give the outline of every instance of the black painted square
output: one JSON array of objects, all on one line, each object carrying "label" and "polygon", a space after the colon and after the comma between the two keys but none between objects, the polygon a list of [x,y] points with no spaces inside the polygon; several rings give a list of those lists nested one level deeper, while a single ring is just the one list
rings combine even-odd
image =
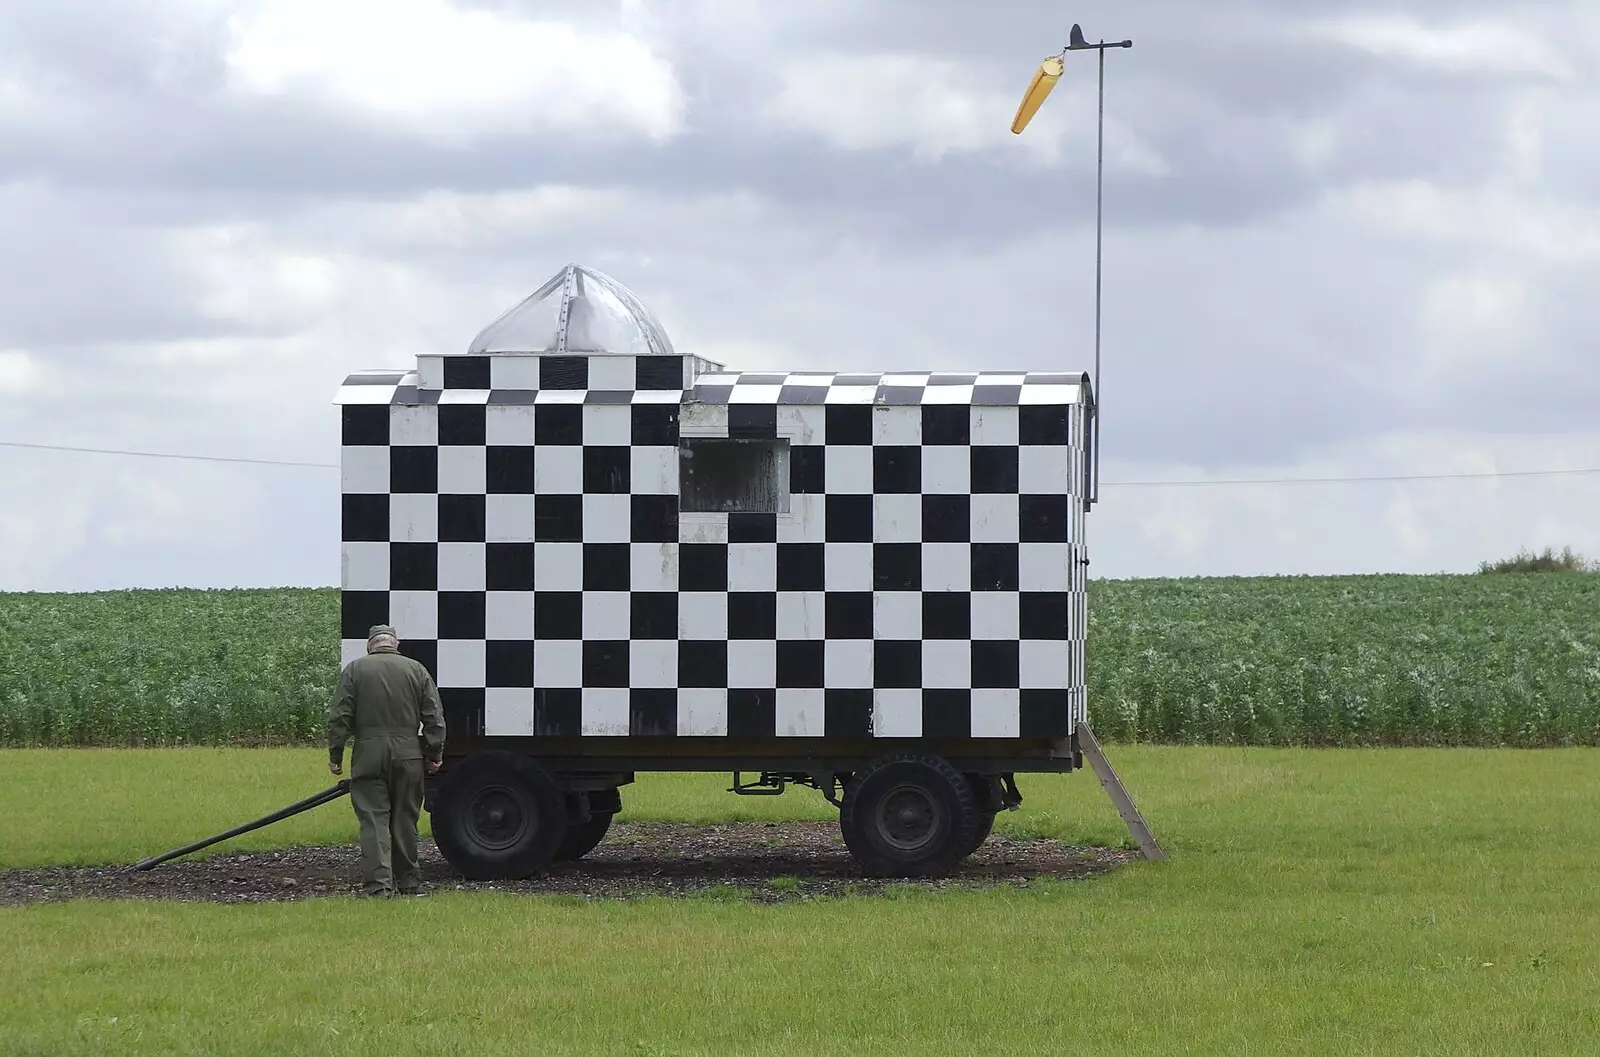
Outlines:
[{"label": "black painted square", "polygon": [[873,509],[873,497],[868,495],[827,494],[824,499],[825,520],[824,535],[828,543],[871,542],[873,537],[874,514]]},{"label": "black painted square", "polygon": [[619,688],[628,686],[630,669],[630,643],[626,640],[584,640],[582,648],[582,677],[584,686],[594,688]]},{"label": "black painted square", "polygon": [[582,405],[540,404],[535,407],[534,429],[536,445],[574,446],[582,444]]},{"label": "black painted square", "polygon": [[440,445],[453,446],[483,446],[486,442],[486,404],[441,404],[438,409],[438,437]]},{"label": "black painted square", "polygon": [[1068,636],[1068,595],[1064,592],[1022,592],[1019,597],[1019,638],[1033,640],[1066,640]]},{"label": "black painted square", "polygon": [[827,447],[820,445],[790,445],[790,493],[795,494],[823,494],[826,490],[825,456]]},{"label": "black painted square", "polygon": [[385,591],[346,591],[340,593],[340,636],[344,639],[366,640],[372,626],[389,623],[389,593]]},{"label": "black painted square", "polygon": [[437,627],[439,639],[461,639],[480,640],[486,638],[486,593],[477,591],[440,591],[437,597]]},{"label": "black painted square", "polygon": [[970,495],[962,494],[939,495],[929,494],[922,496],[922,537],[925,542],[967,542],[970,538]]},{"label": "black painted square", "polygon": [[531,591],[534,586],[534,546],[530,543],[488,543],[485,548],[485,571],[486,589],[493,591]]},{"label": "black painted square", "polygon": [[534,599],[534,635],[536,640],[576,640],[582,638],[583,622],[582,592],[537,592]]},{"label": "black painted square", "polygon": [[871,445],[873,429],[872,422],[872,405],[853,405],[831,404],[825,406],[825,441],[828,446],[847,445]]},{"label": "black painted square", "polygon": [[432,591],[437,589],[437,543],[390,543],[390,586],[391,590],[416,591]]},{"label": "black painted square", "polygon": [[828,639],[872,639],[874,632],[873,605],[873,595],[871,591],[837,592],[829,591],[825,598],[825,634]]},{"label": "black painted square", "polygon": [[505,446],[495,445],[486,447],[485,459],[486,475],[486,493],[491,494],[534,494],[534,448],[530,446]]},{"label": "black painted square", "polygon": [[675,404],[635,404],[630,406],[631,426],[631,443],[635,446],[678,446],[679,440],[680,405]]},{"label": "black painted square", "polygon": [[389,405],[348,405],[341,408],[341,443],[345,446],[387,446],[390,441],[390,426],[391,414]]},{"label": "black painted square", "polygon": [[719,688],[727,686],[727,640],[681,640],[678,645],[678,682],[680,687],[691,688]]},{"label": "black painted square", "polygon": [[678,497],[674,495],[633,495],[630,499],[630,541],[637,543],[672,543],[678,540]]},{"label": "black painted square", "polygon": [[585,543],[582,548],[583,560],[583,590],[602,591],[624,591],[630,588],[630,557],[628,544],[596,543]]},{"label": "black painted square", "polygon": [[669,688],[635,688],[630,691],[630,712],[629,733],[633,736],[677,736],[677,690]]},{"label": "black painted square", "polygon": [[824,543],[778,543],[776,558],[776,582],[778,591],[806,591],[819,592],[826,589],[825,574]]},{"label": "black painted square", "polygon": [[873,582],[875,591],[915,591],[921,589],[921,545],[916,543],[874,543],[873,548]]},{"label": "black painted square", "polygon": [[994,640],[974,640],[971,644],[971,667],[972,685],[976,688],[1017,688],[1020,684],[1020,652],[1018,641]]},{"label": "black painted square", "polygon": [[1019,589],[1019,546],[1014,543],[972,543],[970,547],[971,573],[971,586],[973,591],[1015,591]]},{"label": "black painted square", "polygon": [[463,389],[486,390],[491,389],[491,362],[487,356],[445,356],[443,360],[443,385],[445,389]]},{"label": "black painted square", "polygon": [[859,688],[829,688],[824,692],[824,735],[831,738],[861,738],[870,737],[872,733],[873,694],[871,689]]},{"label": "black painted square", "polygon": [[729,639],[768,640],[776,638],[776,610],[777,596],[775,592],[732,592],[727,595],[727,634]]},{"label": "black painted square", "polygon": [[397,494],[425,494],[436,493],[438,489],[438,448],[434,446],[402,445],[390,447],[390,492]]},{"label": "black painted square", "polygon": [[825,663],[825,642],[821,640],[778,640],[776,644],[776,681],[779,688],[820,688],[824,686]]},{"label": "black painted square", "polygon": [[776,691],[771,688],[730,688],[727,695],[728,713],[728,737],[733,738],[765,738],[775,736]]},{"label": "black painted square", "polygon": [[970,448],[970,479],[972,492],[983,494],[1015,494],[1019,489],[1018,448],[1012,445],[980,446]]},{"label": "black painted square", "polygon": [[581,495],[565,495],[539,494],[534,499],[534,537],[537,542],[583,542],[583,504]]},{"label": "black painted square", "polygon": [[972,638],[971,609],[971,595],[965,592],[924,592],[922,596],[923,609],[922,618],[922,632],[925,639],[964,640]]},{"label": "black painted square", "polygon": [[922,454],[920,446],[910,445],[886,445],[873,448],[874,461],[873,488],[875,494],[915,494],[921,491],[921,478]]},{"label": "black painted square", "polygon": [[726,591],[728,583],[727,571],[728,561],[727,544],[687,543],[679,547],[679,590],[684,591],[702,592],[707,591]]},{"label": "black painted square", "polygon": [[546,356],[540,358],[540,388],[548,390],[580,390],[588,388],[588,358],[584,356]]},{"label": "black painted square", "polygon": [[874,641],[874,688],[911,689],[921,688],[922,683],[922,642],[918,640],[880,640]]},{"label": "black painted square", "polygon": [[490,640],[485,643],[485,680],[487,686],[521,688],[534,686],[534,642],[529,640]]},{"label": "black painted square", "polygon": [[927,445],[965,445],[970,443],[970,408],[966,405],[925,405],[921,407],[922,425],[922,444]]},{"label": "black painted square", "polygon": [[556,737],[576,737],[582,734],[582,690],[577,688],[541,688],[534,691],[534,730],[536,735]]},{"label": "black painted square", "polygon": [[1065,495],[1022,495],[1019,501],[1019,534],[1021,542],[1068,542],[1069,497]]},{"label": "black painted square", "polygon": [[348,542],[382,542],[389,540],[390,526],[390,498],[388,494],[344,494],[341,498],[341,540]]},{"label": "black painted square", "polygon": [[583,492],[587,494],[627,494],[630,490],[631,449],[625,445],[597,446],[585,445],[582,454]]},{"label": "black painted square", "polygon": [[484,542],[486,538],[486,498],[484,494],[445,494],[438,497],[438,534],[440,542]]},{"label": "black painted square", "polygon": [[684,357],[676,355],[645,355],[637,357],[635,388],[642,391],[656,391],[683,390],[685,383]]},{"label": "black painted square", "polygon": [[678,594],[674,592],[632,592],[630,598],[630,637],[636,640],[668,640],[678,638]]}]

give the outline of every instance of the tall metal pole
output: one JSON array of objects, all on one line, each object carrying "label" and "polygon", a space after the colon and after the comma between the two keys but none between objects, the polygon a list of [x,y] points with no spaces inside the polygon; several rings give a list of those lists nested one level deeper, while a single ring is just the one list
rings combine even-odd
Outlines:
[{"label": "tall metal pole", "polygon": [[1101,445],[1100,430],[1100,410],[1103,399],[1101,372],[1101,323],[1103,220],[1103,138],[1105,47],[1103,39],[1098,49],[1098,62],[1099,70],[1097,138],[1097,201],[1096,224],[1094,373],[1095,416],[1093,453],[1094,457],[1090,495],[1091,506],[1098,498],[1099,474],[1098,470]]}]

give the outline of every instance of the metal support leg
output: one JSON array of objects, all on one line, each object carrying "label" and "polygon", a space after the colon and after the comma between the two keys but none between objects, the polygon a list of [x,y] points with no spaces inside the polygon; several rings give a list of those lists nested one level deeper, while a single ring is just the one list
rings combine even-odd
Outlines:
[{"label": "metal support leg", "polygon": [[1166,860],[1166,855],[1160,847],[1148,825],[1107,758],[1088,724],[1080,721],[1076,726],[1080,746],[1132,835],[1139,845],[1146,860]]}]

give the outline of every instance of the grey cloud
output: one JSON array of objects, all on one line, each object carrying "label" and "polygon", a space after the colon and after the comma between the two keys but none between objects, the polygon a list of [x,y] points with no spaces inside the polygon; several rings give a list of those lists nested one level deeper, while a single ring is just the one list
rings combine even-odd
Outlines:
[{"label": "grey cloud", "polygon": [[[0,200],[0,348],[24,348],[48,365],[44,387],[7,403],[0,438],[327,461],[338,443],[331,389],[347,369],[404,365],[421,348],[462,348],[475,329],[570,258],[605,267],[646,296],[682,348],[717,348],[736,367],[1089,366],[1092,356],[1092,60],[1085,60],[1051,106],[1082,108],[1064,168],[1026,172],[977,154],[918,164],[900,150],[844,152],[750,118],[771,87],[769,64],[828,51],[901,51],[969,60],[978,77],[1011,92],[1066,29],[1056,5],[1008,4],[1006,18],[956,3],[828,5],[787,8],[750,49],[736,50],[707,7],[665,9],[673,53],[696,100],[692,133],[661,147],[616,148],[531,137],[449,151],[358,125],[301,103],[230,103],[215,95],[216,24],[163,15],[156,33],[130,33],[120,5],[29,4],[0,50],[50,89],[50,105],[0,138]],[[1167,178],[1107,173],[1106,344],[1108,475],[1156,465],[1161,475],[1344,459],[1366,459],[1361,444],[1403,430],[1459,433],[1486,444],[1517,433],[1589,432],[1600,390],[1587,340],[1594,262],[1554,263],[1487,243],[1437,241],[1355,220],[1335,206],[1339,188],[1412,178],[1469,189],[1499,179],[1510,160],[1506,113],[1518,98],[1549,99],[1542,170],[1509,190],[1531,209],[1596,201],[1587,128],[1599,103],[1587,80],[1564,93],[1526,76],[1443,74],[1294,36],[1306,9],[1247,2],[1195,9],[1170,0],[1135,12],[1099,4],[1076,14],[1090,31],[1133,35],[1135,51],[1113,57],[1107,112],[1160,150],[1173,169]],[[86,540],[0,586],[94,587],[122,584],[332,583],[337,577],[337,473],[161,464],[0,451],[0,473],[44,520],[82,527]],[[1307,545],[1268,551],[1211,541],[1193,555],[1153,543],[1145,522],[1204,516],[1209,506],[1108,494],[1097,573],[1397,567],[1425,560],[1384,549],[1370,501],[1304,501]],[[347,256],[353,269],[402,269],[394,289],[347,279],[346,299],[301,318],[289,308],[248,320],[205,317],[194,268],[169,235],[192,224],[258,224],[267,238],[236,250],[241,258],[282,249]],[[574,214],[456,246],[445,233],[385,230],[385,208],[431,190],[512,191],[555,182],[628,191],[606,215]],[[1421,302],[1439,276],[1481,274],[1514,278],[1529,290],[1529,348],[1493,346],[1457,367],[1424,365]],[[1408,4],[1421,17],[1445,20],[1496,13],[1478,3]],[[1571,7],[1523,4],[1515,17],[1553,34]],[[168,362],[152,343],[209,340],[208,357]],[[1308,162],[1293,140],[1327,125],[1326,155]],[[1242,533],[1258,508],[1227,502],[1218,524]],[[744,190],[769,204],[744,213],[713,200]],[[1323,0],[1316,15],[1371,12],[1370,6]],[[1510,538],[1511,519],[1471,544]],[[1208,47],[1236,34],[1252,47]],[[1568,457],[1553,441],[1538,458]]]}]

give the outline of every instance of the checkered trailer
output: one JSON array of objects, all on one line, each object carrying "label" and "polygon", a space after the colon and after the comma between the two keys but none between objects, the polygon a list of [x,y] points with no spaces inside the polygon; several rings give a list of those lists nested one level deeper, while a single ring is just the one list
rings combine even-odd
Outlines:
[{"label": "checkered trailer", "polygon": [[1081,372],[739,372],[675,351],[640,301],[606,275],[572,265],[483,331],[465,354],[420,356],[415,370],[353,374],[342,387],[342,658],[361,655],[369,625],[389,622],[437,681],[448,721],[446,763],[427,796],[438,844],[455,867],[471,877],[523,876],[597,845],[636,770],[731,770],[735,793],[778,793],[791,783],[815,787],[839,808],[845,842],[864,869],[877,875],[943,873],[983,842],[996,812],[1020,803],[1015,773],[1067,771],[1082,765],[1074,724],[1084,717],[1085,521],[1092,393]]}]

